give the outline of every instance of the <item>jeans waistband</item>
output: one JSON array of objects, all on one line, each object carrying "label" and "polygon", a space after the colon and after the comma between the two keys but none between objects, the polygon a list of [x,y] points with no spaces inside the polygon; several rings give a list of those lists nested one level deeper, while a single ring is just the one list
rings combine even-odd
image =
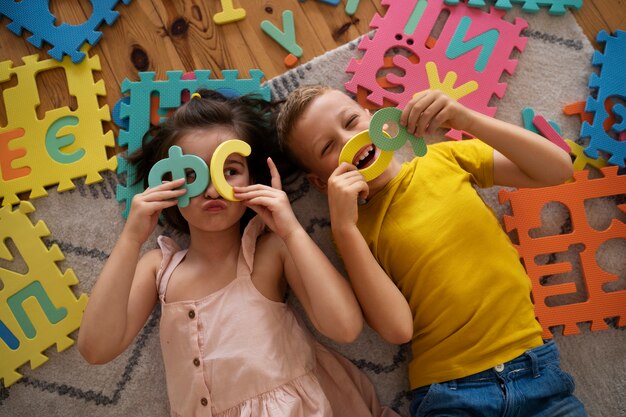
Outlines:
[{"label": "jeans waistband", "polygon": [[478,373],[454,380],[460,382],[474,381],[498,378],[499,375],[505,374],[525,369],[531,369],[534,377],[539,377],[539,368],[549,363],[559,362],[559,352],[554,340],[550,340],[542,345],[529,350],[512,360]]}]

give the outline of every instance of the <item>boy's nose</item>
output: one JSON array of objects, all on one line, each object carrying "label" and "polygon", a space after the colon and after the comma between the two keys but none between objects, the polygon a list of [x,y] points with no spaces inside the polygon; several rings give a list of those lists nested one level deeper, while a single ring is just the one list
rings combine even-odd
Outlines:
[{"label": "boy's nose", "polygon": [[354,136],[353,132],[352,132],[346,131],[348,132],[344,132],[341,136],[341,147],[343,148],[349,140],[353,138]]}]

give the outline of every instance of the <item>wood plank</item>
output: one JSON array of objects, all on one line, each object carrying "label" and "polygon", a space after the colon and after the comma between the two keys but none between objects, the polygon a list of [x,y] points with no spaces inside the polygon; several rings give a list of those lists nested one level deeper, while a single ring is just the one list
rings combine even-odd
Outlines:
[{"label": "wood plank", "polygon": [[591,1],[585,0],[581,9],[573,11],[573,14],[585,34],[591,42],[594,47],[598,50],[599,46],[595,41],[597,34],[600,30],[604,30],[608,32],[613,32],[616,30],[626,30],[626,0],[611,0],[607,1],[597,0]]},{"label": "wood plank", "polygon": [[[125,77],[136,81],[139,70],[156,71],[157,78],[164,79],[167,70],[211,69],[218,77],[223,69],[240,69],[242,77],[248,77],[249,69],[260,68],[268,79],[287,71],[283,61],[288,52],[261,30],[260,23],[266,18],[282,29],[282,11],[288,9],[294,11],[297,41],[304,50],[298,64],[304,63],[369,31],[369,24],[375,13],[384,14],[385,9],[378,0],[361,0],[355,16],[347,16],[344,11],[346,0],[336,7],[314,0],[234,0],[235,7],[243,7],[247,13],[246,18],[235,23],[216,25],[211,17],[222,10],[220,0],[201,2],[190,0],[143,0],[116,7],[121,15],[112,27],[101,25],[103,37],[90,53],[100,56],[102,71],[95,74],[96,79],[104,79],[108,95],[102,100],[112,108],[121,95],[120,86]],[[586,34],[594,44],[597,31],[603,28],[611,30],[626,29],[626,0],[585,0],[582,9],[573,13]],[[4,27],[0,27],[0,60],[10,59],[20,66],[22,56],[36,54],[47,60],[47,55],[25,41],[25,36],[18,38]],[[81,23],[91,12],[90,0],[79,0],[74,2],[51,1],[51,9],[60,22]],[[42,97],[42,108],[58,106],[72,102],[63,89],[52,87]],[[41,74],[42,83],[53,86],[61,82],[60,74]],[[9,22],[5,17],[0,25],[4,26]]]}]

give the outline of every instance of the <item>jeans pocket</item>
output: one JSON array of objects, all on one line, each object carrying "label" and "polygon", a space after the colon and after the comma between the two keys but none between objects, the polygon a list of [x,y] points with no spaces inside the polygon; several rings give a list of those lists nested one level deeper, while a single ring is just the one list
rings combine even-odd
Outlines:
[{"label": "jeans pocket", "polygon": [[411,417],[426,417],[428,414],[431,407],[435,400],[437,393],[441,390],[442,386],[436,383],[426,387],[419,388],[413,391],[410,407],[410,413]]},{"label": "jeans pocket", "polygon": [[552,373],[564,383],[564,387],[569,394],[573,393],[575,389],[575,383],[573,378],[570,374],[566,372],[557,364],[548,364],[545,369]]}]

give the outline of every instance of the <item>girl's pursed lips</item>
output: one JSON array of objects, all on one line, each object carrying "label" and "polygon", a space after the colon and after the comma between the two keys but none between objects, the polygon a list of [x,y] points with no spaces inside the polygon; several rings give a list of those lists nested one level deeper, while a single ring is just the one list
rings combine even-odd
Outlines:
[{"label": "girl's pursed lips", "polygon": [[214,200],[209,200],[205,202],[201,205],[202,210],[209,211],[219,211],[227,208],[227,204],[224,200],[220,199],[216,199]]}]

